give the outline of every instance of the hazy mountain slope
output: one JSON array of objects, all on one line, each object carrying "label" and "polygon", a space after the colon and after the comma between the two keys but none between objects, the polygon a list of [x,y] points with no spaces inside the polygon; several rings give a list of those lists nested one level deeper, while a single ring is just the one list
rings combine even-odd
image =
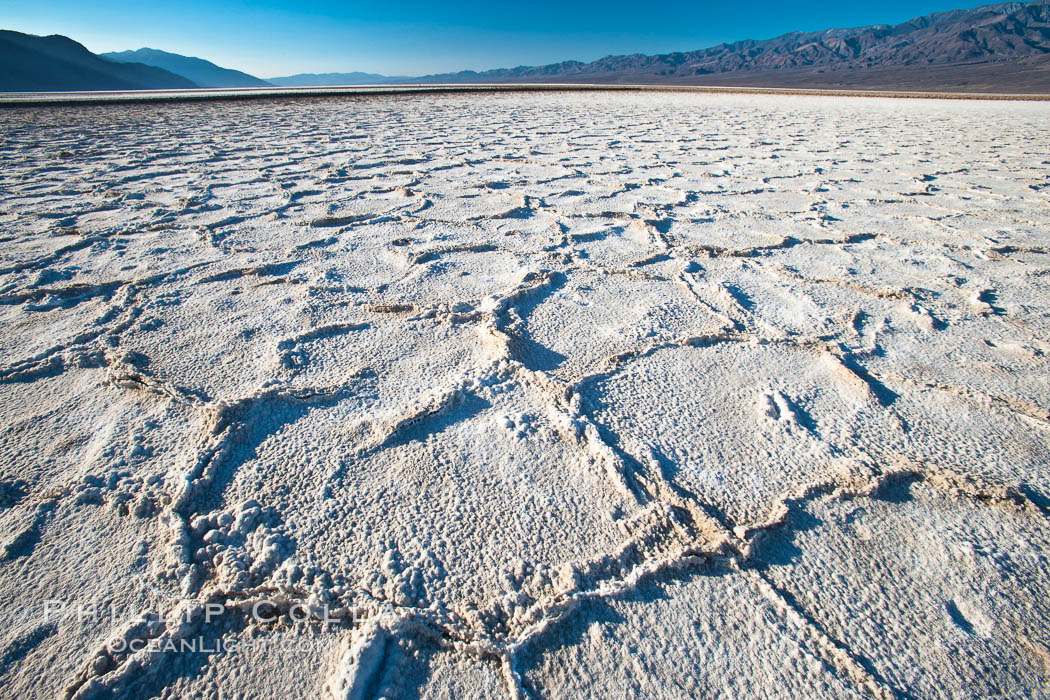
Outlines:
[{"label": "hazy mountain slope", "polygon": [[240,87],[268,87],[271,83],[243,72],[221,67],[204,59],[177,54],[149,48],[142,48],[138,50],[98,54],[103,58],[123,63],[136,62],[160,68],[188,79],[202,87],[215,88]]},{"label": "hazy mountain slope", "polygon": [[301,74],[289,76],[271,78],[267,79],[270,84],[281,86],[325,86],[371,84],[380,84],[410,80],[403,77],[393,77],[377,74],[358,72],[350,72],[348,73]]},{"label": "hazy mountain slope", "polygon": [[42,37],[0,29],[0,91],[126,90],[133,89],[182,89],[198,87],[193,81],[162,69],[137,63],[116,63],[100,58],[72,39],[57,35]]}]

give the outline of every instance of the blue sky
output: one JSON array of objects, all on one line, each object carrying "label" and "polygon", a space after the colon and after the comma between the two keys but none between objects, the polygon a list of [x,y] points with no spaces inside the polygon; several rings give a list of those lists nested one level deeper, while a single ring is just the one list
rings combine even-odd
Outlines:
[{"label": "blue sky", "polygon": [[698,49],[726,41],[769,38],[790,31],[901,22],[921,14],[977,5],[958,0],[886,0],[880,3],[756,0],[737,2],[658,0],[652,2],[543,0],[529,2],[384,0],[380,2],[313,0],[264,0],[260,1],[190,0],[169,3],[162,0],[0,0],[0,27],[36,34],[65,34],[97,52],[150,47],[204,58],[266,78],[294,73],[362,71],[404,75],[549,63],[564,60],[592,60],[609,54],[660,53]]}]

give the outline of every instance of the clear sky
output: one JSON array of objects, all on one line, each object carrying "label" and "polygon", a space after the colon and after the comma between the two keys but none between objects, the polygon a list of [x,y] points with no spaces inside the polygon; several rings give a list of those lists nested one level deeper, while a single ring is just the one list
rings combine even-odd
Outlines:
[{"label": "clear sky", "polygon": [[739,39],[764,39],[791,31],[901,22],[922,14],[983,4],[964,0],[884,0],[878,3],[813,0],[748,0],[744,1],[672,0],[535,0],[531,2],[462,0],[444,2],[419,0],[378,0],[371,2],[324,0],[136,0],[0,0],[0,28],[39,34],[65,34],[97,52],[149,47],[200,57],[265,78],[304,72],[339,72],[360,71],[404,75],[541,64],[573,59],[587,61],[611,54],[683,52]]}]

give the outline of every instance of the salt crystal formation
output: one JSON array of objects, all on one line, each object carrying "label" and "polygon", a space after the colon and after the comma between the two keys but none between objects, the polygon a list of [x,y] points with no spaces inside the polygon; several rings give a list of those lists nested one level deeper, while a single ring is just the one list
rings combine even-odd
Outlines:
[{"label": "salt crystal formation", "polygon": [[1024,695],[1045,691],[1050,681],[1050,155],[1050,103],[777,96],[567,92],[3,109],[0,136],[0,685],[10,697],[782,697]]}]

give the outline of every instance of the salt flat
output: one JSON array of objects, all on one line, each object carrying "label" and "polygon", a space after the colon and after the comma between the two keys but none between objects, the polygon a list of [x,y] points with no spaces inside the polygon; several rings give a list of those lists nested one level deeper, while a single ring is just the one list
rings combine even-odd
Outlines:
[{"label": "salt flat", "polygon": [[1015,696],[1050,693],[1050,104],[1042,103],[705,94],[570,93],[385,96],[310,100],[4,109],[0,120],[0,694],[21,697],[672,697]]}]

